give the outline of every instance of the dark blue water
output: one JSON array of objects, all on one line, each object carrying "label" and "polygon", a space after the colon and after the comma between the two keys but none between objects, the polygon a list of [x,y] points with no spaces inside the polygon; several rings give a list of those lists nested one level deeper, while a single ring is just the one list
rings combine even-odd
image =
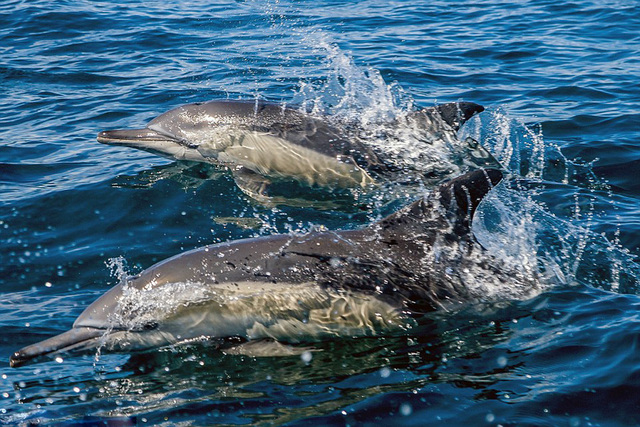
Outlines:
[{"label": "dark blue water", "polygon": [[[164,1],[132,2],[7,0],[0,8],[0,364],[0,421],[9,425],[55,424],[84,426],[99,421],[162,425],[263,424],[316,425],[640,425],[640,267],[640,12],[635,1],[498,1],[467,3],[442,2]],[[225,355],[205,346],[168,348],[142,356],[106,355],[69,358],[11,369],[8,357],[19,348],[67,330],[84,307],[117,282],[117,268],[133,274],[161,259],[205,244],[279,232],[304,231],[316,226],[353,229],[409,201],[385,194],[365,212],[285,206],[268,207],[251,200],[237,188],[228,172],[213,167],[169,161],[144,152],[99,145],[95,139],[98,130],[140,126],[176,105],[219,98],[261,99],[318,106],[327,112],[367,124],[417,106],[460,100],[479,102],[488,109],[460,131],[480,141],[513,174],[509,186],[496,191],[474,227],[483,246],[506,260],[529,261],[549,274],[546,291],[531,298],[511,298],[434,314],[409,334],[321,342],[308,363],[298,357],[265,358]],[[441,148],[427,161],[400,149],[409,165],[427,168],[450,154]]]}]

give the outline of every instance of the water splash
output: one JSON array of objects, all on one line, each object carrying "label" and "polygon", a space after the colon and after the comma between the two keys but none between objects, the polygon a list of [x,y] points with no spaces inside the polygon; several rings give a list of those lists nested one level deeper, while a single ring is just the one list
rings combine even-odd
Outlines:
[{"label": "water splash", "polygon": [[166,283],[161,286],[156,286],[155,282],[151,282],[141,289],[136,288],[127,284],[122,287],[122,295],[119,299],[117,307],[109,320],[111,325],[130,330],[143,330],[160,318],[167,317],[174,311],[186,306],[199,304],[210,299],[210,289],[201,283],[185,282]]},{"label": "water splash", "polygon": [[[378,212],[393,199],[411,199],[431,189],[440,182],[478,167],[493,165],[469,161],[470,143],[479,143],[504,169],[519,178],[490,197],[492,207],[478,219],[478,233],[485,247],[508,263],[521,265],[523,272],[537,270],[545,281],[551,284],[567,284],[584,283],[614,291],[637,292],[640,274],[632,256],[619,243],[616,236],[612,242],[593,230],[594,219],[599,213],[595,206],[593,192],[611,193],[609,188],[593,173],[592,164],[567,159],[556,144],[545,140],[541,125],[527,125],[521,120],[511,118],[504,108],[494,107],[471,119],[457,135],[441,133],[434,136],[433,128],[425,129],[409,119],[411,112],[415,110],[414,100],[395,82],[388,84],[379,71],[372,68],[362,68],[322,30],[298,31],[300,45],[308,48],[317,62],[307,61],[305,77],[299,77],[299,87],[294,93],[292,103],[313,114],[328,115],[341,127],[357,129],[353,135],[381,152],[398,170],[413,171],[420,178],[382,187],[370,199]],[[561,197],[568,192],[575,194],[570,216],[563,216],[551,209],[557,201],[557,185],[562,186]],[[277,25],[287,25],[296,32],[294,23],[279,20]]]},{"label": "water splash", "polygon": [[[539,270],[550,283],[585,284],[616,292],[635,293],[640,292],[640,269],[629,252],[620,245],[617,230],[612,241],[595,230],[596,219],[601,213],[596,206],[599,199],[613,201],[611,189],[593,173],[591,165],[570,160],[565,157],[558,146],[544,140],[541,129],[538,125],[530,126],[510,117],[501,107],[488,111],[472,119],[461,131],[461,138],[469,137],[481,141],[487,149],[513,176],[511,182],[500,187],[486,198],[484,211],[480,210],[474,223],[474,229],[483,246],[507,259],[527,259],[526,263],[537,262]],[[573,197],[570,203],[566,197]]]},{"label": "water splash", "polygon": [[120,282],[124,280],[131,275],[129,273],[129,268],[126,260],[123,256],[119,256],[114,258],[110,258],[105,262],[106,266],[110,269],[111,276],[115,278]]},{"label": "water splash", "polygon": [[364,69],[356,64],[352,57],[330,41],[325,34],[314,33],[303,37],[302,42],[313,46],[314,51],[322,58],[321,68],[325,70],[325,76],[315,79],[301,78],[299,88],[293,97],[293,102],[300,105],[306,110],[318,114],[327,114],[345,122],[358,123],[362,128],[392,120],[413,108],[413,99],[396,83],[387,84],[379,71],[373,68]]},{"label": "water splash", "polygon": [[542,128],[539,124],[527,125],[520,119],[511,117],[503,107],[491,107],[481,114],[470,119],[460,131],[459,135],[460,141],[470,138],[481,143],[505,169],[516,175],[530,180],[552,182],[574,185],[601,190],[609,188],[593,172],[591,163],[584,163],[566,158],[559,147],[555,144],[544,139]]}]

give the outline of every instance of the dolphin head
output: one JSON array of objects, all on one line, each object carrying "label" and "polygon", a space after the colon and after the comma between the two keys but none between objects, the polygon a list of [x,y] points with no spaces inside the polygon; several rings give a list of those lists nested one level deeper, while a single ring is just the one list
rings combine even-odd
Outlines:
[{"label": "dolphin head", "polygon": [[200,115],[189,115],[184,112],[185,107],[180,107],[161,115],[150,122],[144,129],[124,129],[108,130],[100,132],[97,137],[98,142],[111,145],[132,147],[155,154],[170,158],[199,161],[206,161],[197,151],[197,145],[188,139],[189,130],[201,124]]},{"label": "dolphin head", "polygon": [[50,358],[60,354],[81,353],[95,349],[102,346],[112,349],[116,348],[118,344],[124,347],[127,335],[144,333],[148,330],[155,329],[155,325],[150,323],[131,326],[121,319],[113,315],[120,312],[120,301],[124,290],[128,285],[124,282],[116,286],[104,294],[88,307],[83,312],[76,320],[71,329],[63,333],[24,348],[11,355],[9,364],[13,367],[17,367],[41,358]]},{"label": "dolphin head", "polygon": [[204,162],[210,161],[198,152],[198,147],[205,141],[215,144],[221,134],[228,134],[230,129],[255,128],[259,129],[263,120],[266,124],[277,115],[291,114],[291,112],[273,104],[262,102],[238,101],[226,101],[222,100],[183,105],[161,114],[149,122],[145,128],[139,129],[127,129],[109,130],[100,132],[97,137],[98,142],[111,145],[128,146],[171,158]]}]

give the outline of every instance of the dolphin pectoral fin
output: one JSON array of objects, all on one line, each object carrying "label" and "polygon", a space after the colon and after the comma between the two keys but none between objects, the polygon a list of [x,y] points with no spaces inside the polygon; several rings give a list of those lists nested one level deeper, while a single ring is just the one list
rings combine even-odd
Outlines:
[{"label": "dolphin pectoral fin", "polygon": [[262,340],[256,340],[248,341],[243,343],[223,350],[224,354],[235,355],[241,355],[253,357],[276,357],[299,356],[307,352],[320,351],[312,347],[296,347],[271,340],[266,339]]},{"label": "dolphin pectoral fin", "polygon": [[268,189],[271,181],[267,178],[243,166],[237,166],[232,168],[233,177],[239,189],[250,197],[261,202],[269,202]]},{"label": "dolphin pectoral fin", "polygon": [[335,209],[340,205],[331,200],[321,201],[323,200],[310,200],[302,198],[275,196],[270,195],[268,190],[272,182],[267,178],[243,166],[232,167],[232,173],[236,184],[241,191],[254,200],[267,207],[273,207],[281,205],[294,207],[311,208],[322,210],[328,210]]},{"label": "dolphin pectoral fin", "polygon": [[272,182],[267,178],[243,166],[232,167],[233,176],[236,184],[241,191],[256,201],[265,206],[270,207],[281,205],[296,207],[313,207],[319,209],[326,210],[335,209],[338,205],[331,201],[317,201],[291,197],[271,196],[268,191]]},{"label": "dolphin pectoral fin", "polygon": [[35,344],[26,347],[12,354],[10,358],[10,367],[19,367],[41,357],[45,357],[62,352],[91,348],[99,338],[105,334],[105,330],[96,328],[86,327],[81,327],[77,328],[73,328],[68,331]]}]

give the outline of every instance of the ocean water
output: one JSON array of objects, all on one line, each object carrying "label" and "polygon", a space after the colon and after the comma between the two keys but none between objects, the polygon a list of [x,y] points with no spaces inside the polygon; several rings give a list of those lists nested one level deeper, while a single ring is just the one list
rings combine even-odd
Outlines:
[{"label": "ocean water", "polygon": [[[640,12],[636,1],[488,1],[484,2],[302,1],[27,1],[7,0],[0,7],[0,288],[0,422],[9,425],[255,425],[490,425],[607,426],[640,424],[640,89]],[[488,108],[461,128],[460,139],[473,138],[498,160],[510,178],[490,194],[474,221],[475,236],[486,249],[507,264],[536,266],[546,287],[534,296],[505,291],[505,297],[463,305],[457,310],[432,312],[416,329],[386,336],[338,339],[316,343],[312,357],[254,357],[225,354],[206,344],[165,348],[141,354],[101,354],[64,358],[10,369],[9,356],[17,349],[67,330],[83,309],[126,274],[133,274],[169,256],[210,243],[278,233],[362,227],[431,190],[433,182],[385,187],[359,201],[361,208],[259,204],[242,193],[225,169],[164,159],[144,152],[98,144],[95,135],[103,129],[141,127],[155,116],[179,105],[214,99],[261,99],[304,106],[372,129],[413,109],[450,101],[474,101]],[[447,145],[422,146],[408,128],[391,141],[374,140],[402,165],[446,179],[471,167]]]}]

